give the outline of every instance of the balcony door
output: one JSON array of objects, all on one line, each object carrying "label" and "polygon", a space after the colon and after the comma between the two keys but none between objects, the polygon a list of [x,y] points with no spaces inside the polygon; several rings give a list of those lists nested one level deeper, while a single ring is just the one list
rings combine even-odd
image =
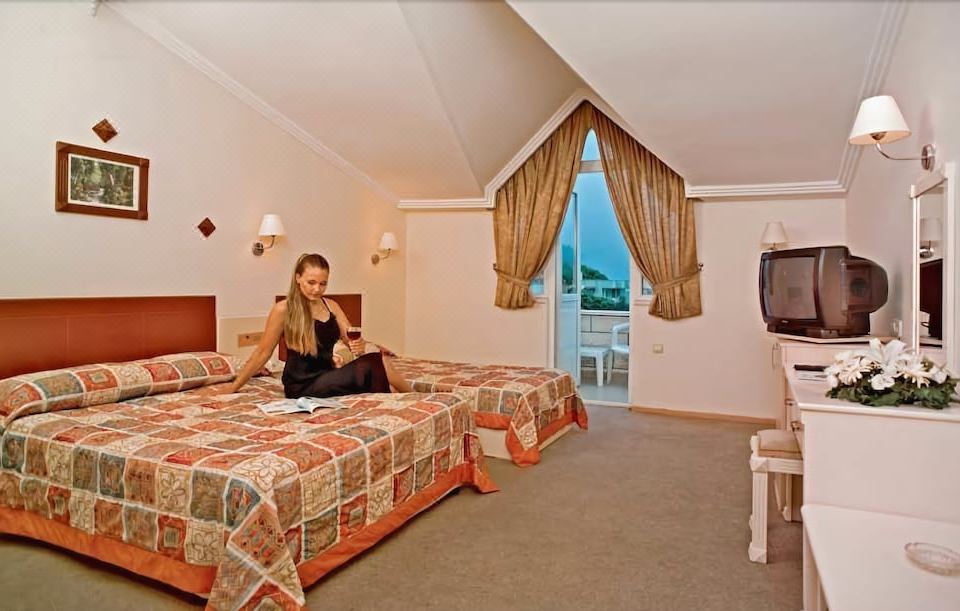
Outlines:
[{"label": "balcony door", "polygon": [[580,299],[581,283],[580,274],[579,221],[578,198],[575,192],[571,198],[556,243],[556,279],[555,356],[555,366],[568,372],[580,383]]}]

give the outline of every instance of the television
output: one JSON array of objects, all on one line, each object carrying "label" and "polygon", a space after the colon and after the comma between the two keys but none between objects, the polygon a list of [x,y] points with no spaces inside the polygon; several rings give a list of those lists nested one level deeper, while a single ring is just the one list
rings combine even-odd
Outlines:
[{"label": "television", "polygon": [[882,267],[869,260],[851,255],[846,246],[817,247],[764,252],[760,258],[759,285],[761,309],[768,331],[817,338],[841,338],[870,334],[869,314],[880,308],[887,300],[888,291],[887,276]]}]

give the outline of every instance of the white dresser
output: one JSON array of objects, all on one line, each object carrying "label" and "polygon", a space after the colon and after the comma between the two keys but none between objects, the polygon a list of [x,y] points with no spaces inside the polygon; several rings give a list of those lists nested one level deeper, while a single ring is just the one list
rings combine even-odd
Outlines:
[{"label": "white dresser", "polygon": [[[788,390],[799,413],[804,467],[803,493],[804,517],[809,514],[808,508],[827,506],[886,515],[870,523],[910,518],[927,522],[960,525],[960,406],[937,411],[918,407],[876,408],[826,398],[827,383],[798,380],[791,368],[785,371]],[[816,557],[836,558],[839,551],[849,554],[844,537],[824,536],[823,529],[834,527],[830,518],[811,525],[805,520],[804,551],[804,611],[816,611],[832,601],[829,587],[822,593]],[[925,532],[917,531],[917,539],[908,537],[909,523],[899,530],[892,527],[870,536],[907,538],[884,547],[897,557],[873,559],[890,568],[882,579],[915,584],[918,570],[901,557],[904,543],[921,539]],[[845,584],[858,577],[873,564],[865,558],[862,564],[827,562],[832,573],[822,584]],[[960,609],[960,597],[926,609]],[[832,611],[867,608],[874,610],[884,607],[851,605],[848,601]]]}]

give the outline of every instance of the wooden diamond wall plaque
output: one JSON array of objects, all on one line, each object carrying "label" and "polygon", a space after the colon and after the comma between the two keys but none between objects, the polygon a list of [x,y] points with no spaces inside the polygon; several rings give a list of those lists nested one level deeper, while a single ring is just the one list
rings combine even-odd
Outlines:
[{"label": "wooden diamond wall plaque", "polygon": [[117,131],[105,117],[91,129],[100,137],[100,138],[105,144],[119,133]]},{"label": "wooden diamond wall plaque", "polygon": [[205,238],[209,237],[215,230],[216,228],[213,222],[208,218],[204,218],[197,227],[200,232],[202,233]]}]

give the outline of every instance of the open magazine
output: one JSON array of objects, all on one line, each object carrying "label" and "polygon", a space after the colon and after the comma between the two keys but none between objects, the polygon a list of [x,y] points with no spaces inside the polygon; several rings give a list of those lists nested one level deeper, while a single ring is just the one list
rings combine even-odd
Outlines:
[{"label": "open magazine", "polygon": [[295,413],[312,413],[319,408],[331,408],[335,409],[346,408],[347,406],[335,399],[329,398],[301,397],[297,399],[281,399],[262,404],[259,407],[264,413],[272,415]]}]

